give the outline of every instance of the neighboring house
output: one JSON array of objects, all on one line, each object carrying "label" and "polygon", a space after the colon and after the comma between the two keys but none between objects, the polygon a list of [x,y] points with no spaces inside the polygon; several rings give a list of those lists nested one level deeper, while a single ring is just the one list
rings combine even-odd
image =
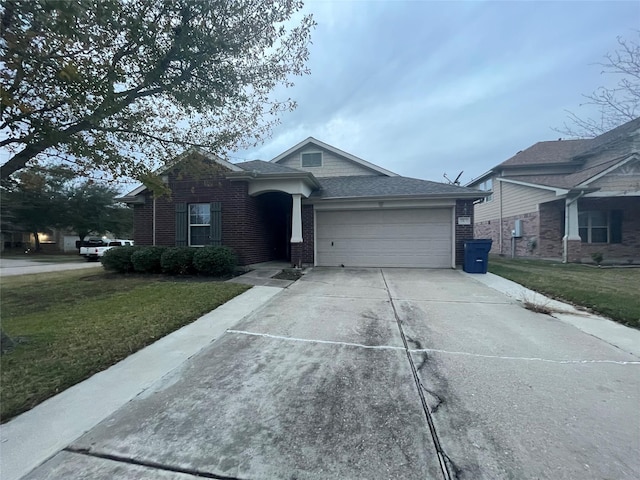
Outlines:
[{"label": "neighboring house", "polygon": [[[121,199],[134,207],[134,238],[136,245],[199,246],[209,244],[230,246],[236,253],[241,265],[284,259],[296,265],[379,267],[384,266],[450,268],[463,261],[463,240],[473,238],[473,202],[485,196],[484,192],[463,187],[403,177],[310,137],[268,162],[258,160],[232,164],[199,150],[188,151],[159,173],[171,191],[170,195],[155,197],[142,185]],[[177,165],[194,155],[213,167],[210,172],[195,177],[177,169]]]},{"label": "neighboring house", "polygon": [[640,263],[640,117],[593,139],[565,140],[540,142],[517,154],[466,185],[493,193],[475,205],[475,238],[491,238],[493,243],[492,253],[526,257],[561,259],[566,262],[591,262],[593,254],[601,253],[606,261]]}]

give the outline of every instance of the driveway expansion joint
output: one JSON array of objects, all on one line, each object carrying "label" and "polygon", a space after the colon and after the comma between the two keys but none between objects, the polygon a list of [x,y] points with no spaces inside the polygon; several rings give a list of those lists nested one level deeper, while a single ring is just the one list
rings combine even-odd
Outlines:
[{"label": "driveway expansion joint", "polygon": [[466,352],[441,350],[439,349],[428,349],[423,348],[419,349],[409,349],[409,352],[414,353],[438,353],[447,355],[462,356],[467,356],[471,357],[501,360],[528,361],[552,363],[557,364],[603,364],[626,365],[640,365],[640,361],[635,361],[631,360],[627,361],[607,360],[558,360],[535,357],[526,357],[504,356],[481,354]]},{"label": "driveway expansion joint", "polygon": [[151,461],[138,460],[118,455],[96,452],[86,448],[66,447],[63,451],[81,455],[109,460],[122,463],[144,467],[157,470],[179,473],[190,475],[201,478],[207,478],[217,480],[250,480],[246,478],[219,475],[194,469],[182,468]]},{"label": "driveway expansion joint", "polygon": [[407,357],[422,406],[423,411],[427,422],[434,446],[443,478],[445,480],[456,480],[459,476],[459,470],[444,451],[438,436],[429,406],[424,395],[423,386],[421,382],[409,347],[407,338],[402,327],[402,323],[399,316],[385,276],[383,270],[379,269],[385,286],[392,308]]}]

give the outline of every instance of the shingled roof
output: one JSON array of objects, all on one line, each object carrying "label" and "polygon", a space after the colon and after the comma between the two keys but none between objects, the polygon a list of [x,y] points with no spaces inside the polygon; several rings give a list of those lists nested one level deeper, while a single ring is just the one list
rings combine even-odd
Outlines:
[{"label": "shingled roof", "polygon": [[497,167],[505,167],[525,165],[543,165],[563,163],[569,162],[572,158],[590,148],[592,139],[580,139],[576,140],[569,140],[547,141],[539,142],[515,155],[502,163]]},{"label": "shingled roof", "polygon": [[[640,151],[640,117],[594,138],[588,139],[548,141],[539,142],[524,150],[498,165],[481,177],[469,183],[472,184],[491,175],[499,174],[500,178],[557,188],[570,189],[581,185],[612,167],[629,155]],[[555,166],[562,167],[562,171],[555,173],[549,168]],[[541,174],[535,174],[535,166],[540,168]],[[534,167],[527,169],[527,175],[521,167]]]},{"label": "shingled roof", "polygon": [[464,197],[475,197],[480,198],[486,196],[486,193],[478,190],[459,186],[399,176],[390,177],[384,176],[345,176],[343,177],[331,177],[317,178],[322,188],[312,193],[311,198],[320,198],[324,199],[337,198],[404,196],[441,196]]},{"label": "shingled roof", "polygon": [[247,172],[254,172],[262,174],[272,174],[295,173],[307,173],[301,170],[284,166],[278,164],[260,160],[253,160],[234,164]]}]

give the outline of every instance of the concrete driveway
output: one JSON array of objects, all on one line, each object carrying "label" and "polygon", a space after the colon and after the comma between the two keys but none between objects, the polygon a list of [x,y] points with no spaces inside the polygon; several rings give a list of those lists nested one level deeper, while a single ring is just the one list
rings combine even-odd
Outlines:
[{"label": "concrete driveway", "polygon": [[503,478],[614,479],[640,478],[640,359],[556,319],[527,311],[507,297],[456,271],[391,269],[315,269],[281,293],[171,375],[128,404],[29,475],[28,479],[81,478],[191,479],[200,478],[251,479],[498,479]]}]

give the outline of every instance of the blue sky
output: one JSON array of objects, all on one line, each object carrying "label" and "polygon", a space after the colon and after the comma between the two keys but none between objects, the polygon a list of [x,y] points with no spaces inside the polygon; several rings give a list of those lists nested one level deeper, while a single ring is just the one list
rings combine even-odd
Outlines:
[{"label": "blue sky", "polygon": [[296,86],[280,93],[296,99],[299,108],[281,116],[282,124],[274,129],[272,137],[257,149],[230,153],[232,160],[271,159],[310,135],[401,175],[444,182],[443,173],[453,177],[463,170],[463,184],[537,141],[558,139],[561,135],[551,129],[564,125],[567,109],[584,116],[594,115],[581,97],[602,85],[613,85],[617,78],[601,74],[600,62],[606,53],[616,50],[618,36],[637,38],[636,30],[640,28],[640,2],[482,2],[368,1],[307,1],[303,12],[312,13],[318,25],[312,35],[309,64],[311,75],[295,79]]}]

